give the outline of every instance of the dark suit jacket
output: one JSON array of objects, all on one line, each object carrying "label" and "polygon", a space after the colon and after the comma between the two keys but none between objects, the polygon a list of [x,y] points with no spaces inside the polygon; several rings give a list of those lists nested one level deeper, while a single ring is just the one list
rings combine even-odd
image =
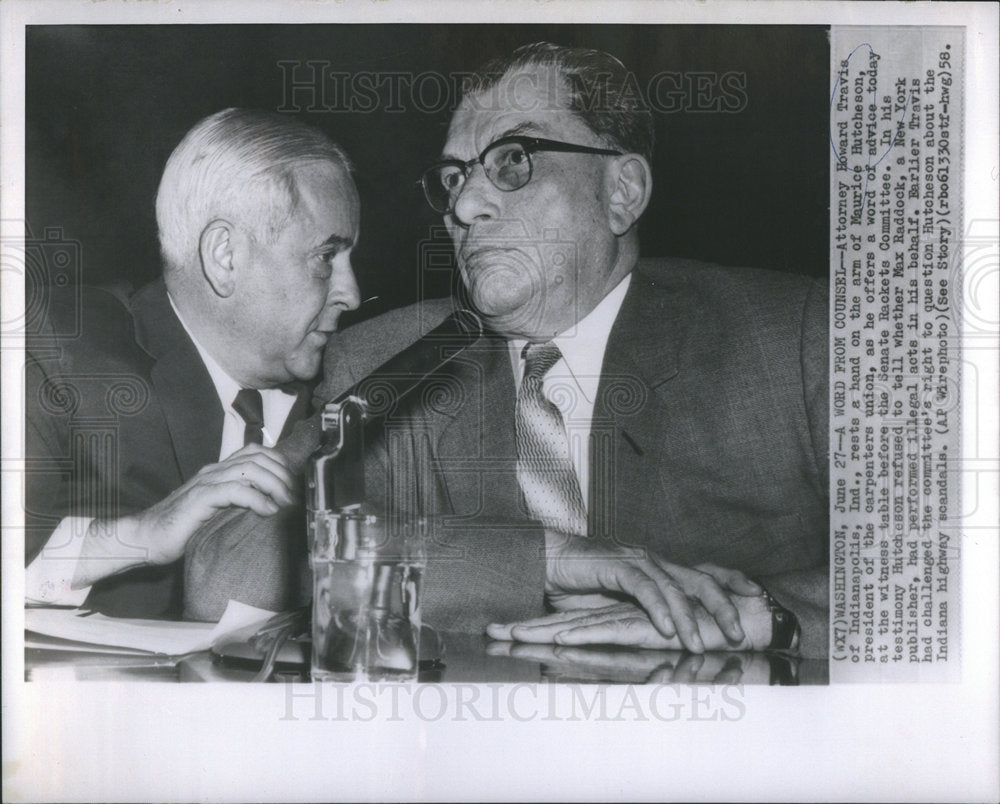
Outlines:
[{"label": "dark suit jacket", "polygon": [[[706,561],[740,569],[759,579],[804,622],[804,653],[823,656],[827,639],[827,312],[823,285],[801,277],[676,260],[641,261],[609,339],[594,413],[590,502],[591,532],[624,544],[651,547],[672,562],[691,565]],[[506,344],[498,338],[484,337],[437,377],[438,389],[395,411],[380,443],[372,446],[368,478],[370,500],[378,507],[403,504],[443,515],[426,586],[443,628],[473,630],[518,608],[541,614],[540,588],[544,575],[541,535],[528,519],[515,477],[514,384]],[[239,567],[277,553],[274,543],[264,549],[244,530],[212,541],[188,567],[190,593],[217,596],[215,615],[229,590],[260,597],[260,573],[239,583]],[[358,348],[365,364],[391,322],[380,318],[345,331],[327,363],[329,373],[357,377],[351,366]],[[466,573],[478,564],[488,569],[487,586]],[[494,611],[486,590],[506,580]]]},{"label": "dark suit jacket", "polygon": [[[40,332],[28,340],[26,358],[26,454],[28,469],[26,496],[26,563],[35,558],[63,516],[114,518],[145,509],[168,495],[205,465],[218,461],[224,415],[208,371],[171,307],[162,280],[156,280],[127,299],[96,288],[79,288],[53,294]],[[182,612],[182,561],[168,566],[141,567],[96,583],[84,605],[112,615],[178,618]],[[291,418],[300,418],[306,411],[308,400],[304,398]],[[123,544],[124,555],[135,555],[135,549]]]}]

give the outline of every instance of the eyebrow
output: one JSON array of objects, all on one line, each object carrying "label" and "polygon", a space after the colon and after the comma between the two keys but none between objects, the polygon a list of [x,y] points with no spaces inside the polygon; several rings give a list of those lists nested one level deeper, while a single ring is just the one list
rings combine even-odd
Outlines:
[{"label": "eyebrow", "polygon": [[[505,130],[491,140],[491,144],[506,137],[525,135],[539,136],[545,133],[543,129],[535,123],[529,121],[525,121]],[[466,161],[454,156],[447,154],[441,154],[440,161]]]},{"label": "eyebrow", "polygon": [[334,234],[329,237],[319,246],[317,250],[326,251],[332,247],[339,251],[345,250],[354,246],[354,238]]}]

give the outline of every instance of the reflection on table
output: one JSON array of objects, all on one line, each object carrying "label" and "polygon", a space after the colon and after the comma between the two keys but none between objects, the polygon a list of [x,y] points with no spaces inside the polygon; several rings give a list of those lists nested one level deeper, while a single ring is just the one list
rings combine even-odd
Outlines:
[{"label": "reflection on table", "polygon": [[[586,648],[497,642],[480,635],[448,632],[440,635],[440,656],[423,655],[419,679],[423,683],[538,683],[812,685],[829,683],[826,661],[806,660],[773,653],[710,653],[696,655],[680,651],[659,651],[601,647]],[[257,676],[261,662],[246,658],[222,657],[208,650],[182,657],[96,653],[80,650],[58,650],[29,647],[25,652],[25,676],[28,681],[65,680],[209,681],[250,682]],[[272,679],[279,681],[308,681],[308,643],[299,643],[290,661],[278,661]]]}]

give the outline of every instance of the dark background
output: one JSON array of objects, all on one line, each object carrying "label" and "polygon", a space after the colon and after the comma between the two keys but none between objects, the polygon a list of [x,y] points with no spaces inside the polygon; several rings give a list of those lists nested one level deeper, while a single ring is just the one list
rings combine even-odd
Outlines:
[{"label": "dark background", "polygon": [[[415,182],[422,167],[438,155],[455,99],[426,98],[421,107],[406,85],[397,97],[383,84],[374,111],[349,111],[350,99],[363,104],[372,100],[355,94],[338,98],[336,81],[323,82],[326,97],[301,91],[286,98],[287,73],[277,62],[300,61],[295,80],[310,80],[309,60],[327,61],[335,71],[407,74],[468,72],[485,59],[538,39],[614,52],[637,76],[640,88],[664,71],[688,74],[679,94],[657,98],[654,200],[641,223],[643,254],[690,256],[717,262],[825,276],[828,262],[828,150],[829,48],[826,28],[792,26],[409,25],[361,25],[28,26],[26,38],[26,207],[28,228],[37,239],[55,226],[67,240],[80,241],[78,273],[87,284],[130,282],[135,288],[160,273],[153,204],[160,173],[170,152],[196,120],[229,105],[285,110],[329,132],[354,157],[362,202],[362,234],[354,264],[363,295],[381,297],[358,312],[359,318],[449,289],[448,247],[433,235],[440,221],[426,206]],[[712,95],[695,98],[689,81],[703,80],[711,87],[727,72],[745,75],[745,103],[735,113],[698,109],[715,105]]]}]

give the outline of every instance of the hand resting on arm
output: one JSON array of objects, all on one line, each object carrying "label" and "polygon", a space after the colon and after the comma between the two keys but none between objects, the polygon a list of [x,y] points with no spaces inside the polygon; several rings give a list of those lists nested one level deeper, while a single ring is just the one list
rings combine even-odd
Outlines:
[{"label": "hand resting on arm", "polygon": [[138,513],[111,520],[95,520],[88,529],[73,581],[73,588],[89,586],[101,579],[138,566],[168,564],[182,557],[190,537],[220,510],[228,508],[249,509],[263,516],[269,516],[294,501],[295,482],[286,458],[276,450],[250,444],[219,463],[206,465],[193,477],[161,501]]}]

